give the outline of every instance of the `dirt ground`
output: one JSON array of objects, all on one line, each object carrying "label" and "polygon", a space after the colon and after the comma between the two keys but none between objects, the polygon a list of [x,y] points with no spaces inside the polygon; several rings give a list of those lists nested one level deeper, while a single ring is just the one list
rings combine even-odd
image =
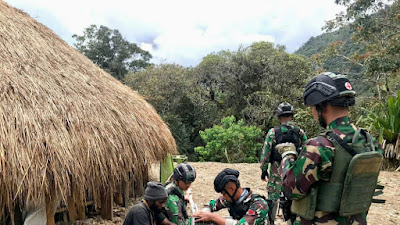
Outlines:
[{"label": "dirt ground", "polygon": [[[197,178],[192,185],[193,198],[199,207],[201,207],[211,199],[220,196],[213,190],[213,180],[218,173],[225,168],[233,168],[240,171],[239,179],[243,187],[249,187],[256,193],[266,195],[266,183],[262,182],[260,178],[261,174],[258,163],[252,164],[243,163],[237,164],[229,164],[209,162],[194,163],[189,163],[194,166],[197,171]],[[400,224],[400,195],[399,191],[400,181],[400,172],[390,172],[382,171],[379,178],[379,183],[385,186],[384,193],[378,197],[381,199],[385,199],[387,203],[381,204],[372,204],[368,216],[368,224],[375,225],[383,225]],[[73,224],[97,224],[103,224],[107,225],[122,224],[124,218],[128,210],[124,208],[114,205],[114,219],[111,221],[103,220],[99,217],[92,218],[76,222]],[[158,168],[154,167],[152,179],[157,180]],[[286,224],[279,217],[276,224]],[[228,211],[224,210],[218,214],[224,215],[228,215]],[[132,199],[131,206],[140,199]]]}]

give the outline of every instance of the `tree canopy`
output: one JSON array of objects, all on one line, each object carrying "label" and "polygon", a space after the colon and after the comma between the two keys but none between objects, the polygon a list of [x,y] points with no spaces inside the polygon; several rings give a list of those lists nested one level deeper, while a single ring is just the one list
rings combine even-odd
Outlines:
[{"label": "tree canopy", "polygon": [[92,25],[85,29],[82,36],[75,34],[72,36],[77,41],[74,44],[75,48],[90,59],[96,64],[111,74],[117,79],[122,80],[128,71],[138,71],[150,65],[149,61],[152,57],[150,53],[138,47],[135,43],[131,43],[122,37],[121,33],[115,29],[113,30],[105,26],[96,27],[96,25]]},{"label": "tree canopy", "polygon": [[283,101],[287,101],[299,108],[302,104],[302,90],[307,79],[314,75],[312,70],[310,61],[304,57],[287,53],[284,47],[267,42],[255,42],[251,46],[241,47],[236,51],[225,50],[205,56],[198,66],[191,68],[187,68],[177,65],[166,64],[150,67],[142,71],[129,73],[125,79],[125,83],[146,97],[169,124],[176,139],[180,152],[195,157],[194,147],[205,144],[198,132],[211,127],[225,117],[232,116],[241,120],[247,125],[255,125],[265,131],[278,122],[274,118],[276,106]]}]

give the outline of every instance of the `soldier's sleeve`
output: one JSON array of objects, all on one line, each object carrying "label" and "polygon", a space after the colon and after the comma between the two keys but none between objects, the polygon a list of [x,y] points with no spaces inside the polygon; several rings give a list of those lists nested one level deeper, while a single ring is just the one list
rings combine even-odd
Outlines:
[{"label": "soldier's sleeve", "polygon": [[218,211],[224,208],[227,208],[227,202],[223,200],[223,197],[222,196],[216,199],[211,200],[209,203],[209,205],[211,212]]},{"label": "soldier's sleeve", "polygon": [[268,132],[262,149],[262,153],[260,159],[261,164],[261,168],[262,172],[267,171],[268,169],[268,165],[271,153],[271,151],[274,139],[275,139],[274,129],[272,127]]},{"label": "soldier's sleeve", "polygon": [[300,136],[301,141],[301,145],[299,146],[302,146],[306,143],[307,139],[306,132],[305,134],[304,130],[300,129],[300,133],[301,137]]},{"label": "soldier's sleeve", "polygon": [[324,180],[329,181],[332,170],[333,154],[333,144],[323,137],[318,137],[308,141],[305,148],[305,151],[301,152],[299,158],[287,172],[284,177],[283,184],[285,195],[292,199],[300,199],[306,195],[310,190],[312,185],[316,182],[320,180]]},{"label": "soldier's sleeve", "polygon": [[268,207],[267,203],[264,199],[260,198],[256,198],[249,208],[245,215],[239,220],[235,220],[231,219],[230,224],[244,225],[248,225],[267,224],[268,222]]}]

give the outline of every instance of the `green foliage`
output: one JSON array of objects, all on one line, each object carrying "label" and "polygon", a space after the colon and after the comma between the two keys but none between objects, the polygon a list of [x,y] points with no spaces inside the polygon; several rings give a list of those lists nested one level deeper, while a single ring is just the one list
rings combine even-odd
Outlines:
[{"label": "green foliage", "polygon": [[312,37],[298,49],[295,53],[309,57],[313,58],[314,68],[321,71],[331,71],[346,72],[352,74],[356,74],[361,72],[362,68],[352,57],[354,54],[360,50],[360,46],[352,40],[353,32],[349,25],[342,28],[333,32],[328,32],[320,35],[316,37]]},{"label": "green foliage", "polygon": [[147,101],[152,104],[168,125],[177,143],[178,147],[180,153],[188,155],[190,160],[196,160],[196,156],[194,153],[194,147],[202,144],[197,132],[211,126],[215,122],[214,118],[218,115],[216,107],[212,102],[207,104],[200,97],[197,90],[199,88],[195,83],[196,81],[192,75],[192,70],[175,64],[163,64],[148,67],[146,70],[128,73],[124,80],[125,84],[137,91],[146,98]]},{"label": "green foliage", "polygon": [[387,102],[383,107],[379,114],[371,114],[371,118],[374,122],[373,125],[380,131],[383,138],[387,140],[388,143],[395,143],[400,132],[400,91],[398,91],[396,96],[389,96]]},{"label": "green foliage", "polygon": [[331,71],[345,72],[353,82],[355,88],[359,94],[371,96],[376,96],[381,99],[399,89],[400,57],[400,0],[394,0],[359,1],[355,0],[336,0],[335,2],[346,7],[346,11],[337,15],[335,19],[328,21],[324,27],[328,32],[310,40],[299,49],[296,53],[306,55],[312,58],[314,66],[317,70],[322,71],[326,70]]},{"label": "green foliage", "polygon": [[336,0],[336,3],[346,7],[346,12],[338,15],[334,20],[328,21],[325,28],[329,31],[340,27],[349,26],[353,33],[352,40],[360,46],[361,50],[355,53],[352,59],[356,60],[359,64],[363,66],[363,73],[367,76],[371,78],[377,83],[376,88],[379,99],[384,94],[391,94],[393,90],[397,90],[399,87],[398,77],[400,65],[400,1],[396,0],[356,1],[358,0]]},{"label": "green foliage", "polygon": [[[144,96],[149,101],[168,124],[177,142],[180,153],[189,155],[190,160],[196,160],[200,153],[194,152],[194,146],[205,145],[198,131],[204,130],[219,122],[222,118],[232,115],[236,118],[241,119],[247,124],[260,126],[263,130],[267,130],[277,121],[273,120],[276,108],[280,102],[287,101],[299,108],[302,104],[302,91],[308,78],[314,75],[309,61],[305,57],[287,53],[283,46],[275,46],[271,43],[265,42],[257,42],[246,48],[242,47],[235,51],[222,51],[210,54],[203,58],[200,64],[194,68],[185,68],[181,66],[168,64],[150,66],[146,70],[129,73],[124,80],[126,84]],[[252,161],[250,155],[242,156],[242,160]],[[253,156],[256,160],[257,151],[253,151]]]},{"label": "green foliage", "polygon": [[297,109],[295,114],[293,120],[294,123],[305,131],[308,138],[311,138],[316,136],[321,132],[322,128],[316,121],[313,117],[310,106],[305,109],[301,108]]},{"label": "green foliage", "polygon": [[74,34],[72,37],[76,39],[76,43],[74,43],[75,48],[90,59],[96,64],[111,74],[117,79],[122,80],[128,71],[128,70],[137,71],[150,65],[149,61],[152,57],[149,52],[143,50],[133,43],[131,43],[124,39],[119,31],[115,29],[113,30],[105,26],[96,27],[96,25],[92,25],[84,30],[84,34],[81,36]]},{"label": "green foliage", "polygon": [[271,43],[267,42],[255,42],[250,46],[245,48],[241,47],[236,52],[224,51],[206,56],[195,70],[198,81],[203,90],[203,96],[207,96],[210,100],[216,103],[218,108],[223,111],[225,116],[232,115],[238,118],[245,118],[248,123],[261,125],[265,129],[269,128],[273,119],[276,106],[283,101],[288,101],[297,106],[301,105],[301,93],[307,79],[313,74],[310,62],[304,57],[287,53],[283,46],[275,46]]},{"label": "green foliage", "polygon": [[200,131],[200,135],[206,143],[205,147],[200,146],[195,148],[195,151],[199,153],[201,160],[210,161],[227,162],[231,163],[242,162],[257,162],[257,152],[262,148],[261,138],[262,130],[254,126],[246,126],[243,120],[236,121],[235,116],[230,116],[222,119],[221,121],[221,125],[214,125],[212,128]]}]

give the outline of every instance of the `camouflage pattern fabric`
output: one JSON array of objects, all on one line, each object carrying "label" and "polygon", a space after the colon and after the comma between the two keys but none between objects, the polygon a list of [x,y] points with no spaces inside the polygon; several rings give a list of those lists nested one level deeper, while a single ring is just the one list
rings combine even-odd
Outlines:
[{"label": "camouflage pattern fabric", "polygon": [[[268,223],[268,207],[267,203],[265,199],[261,197],[256,197],[250,205],[249,208],[243,217],[234,224],[241,225],[267,225]],[[229,210],[230,204],[230,203],[224,200],[222,196],[217,199],[212,200],[209,202],[209,206],[212,212],[220,210],[224,208],[228,208]],[[249,191],[248,192],[248,196],[242,201],[245,202],[251,201],[251,199],[252,191],[248,188],[244,188]]]},{"label": "camouflage pattern fabric", "polygon": [[[268,198],[270,200],[278,201],[281,190],[282,178],[279,172],[280,162],[273,162],[269,170],[269,174],[267,186]],[[268,132],[266,137],[262,151],[261,158],[260,163],[261,161],[261,168],[262,172],[264,171],[268,171],[268,166],[270,159],[272,148],[276,145],[275,134],[274,128],[271,128]],[[301,146],[306,142],[307,138],[305,132],[300,128],[300,136]],[[290,126],[293,130],[296,126],[291,122],[286,122],[285,125]],[[281,126],[282,133],[288,130],[286,126]]]},{"label": "camouflage pattern fabric", "polygon": [[[168,219],[172,222],[178,225],[191,225],[191,217],[185,218],[183,212],[184,208],[186,211],[187,203],[187,202],[183,200],[176,195],[172,194],[170,194],[168,198],[166,203],[165,210],[167,214]],[[167,192],[169,193],[169,189],[175,188],[177,190],[184,196],[184,195],[183,191],[173,182],[169,184],[166,187]]]},{"label": "camouflage pattern fabric", "polygon": [[[313,184],[319,181],[329,181],[332,173],[332,169],[334,154],[334,146],[328,139],[322,136],[318,136],[307,141],[305,148],[301,153],[298,159],[294,164],[287,172],[284,178],[283,185],[285,192],[285,194],[295,201],[307,195]],[[338,216],[338,213],[331,213],[319,211],[315,211],[315,216],[313,220],[306,220],[303,218],[297,217],[294,224],[341,224],[345,225],[352,224],[367,224],[366,217],[366,213],[345,217]],[[350,120],[347,116],[335,120],[328,125],[328,130],[332,130],[348,143],[351,143],[352,139],[357,128]],[[381,153],[383,152],[381,146],[374,140],[376,150]],[[363,144],[367,140],[360,138],[359,142]]]}]

